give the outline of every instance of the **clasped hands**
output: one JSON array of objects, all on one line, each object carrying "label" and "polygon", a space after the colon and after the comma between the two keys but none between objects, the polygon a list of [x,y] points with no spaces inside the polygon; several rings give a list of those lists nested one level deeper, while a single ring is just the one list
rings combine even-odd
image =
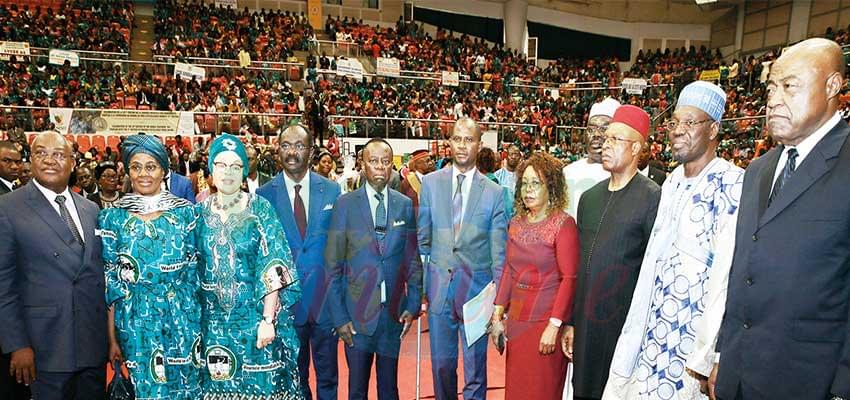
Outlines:
[{"label": "clasped hands", "polygon": [[[349,347],[354,347],[353,337],[358,333],[354,330],[353,323],[350,321],[335,329],[336,333],[343,342]],[[408,311],[404,311],[399,318],[398,322],[403,325],[402,331],[399,338],[403,339],[409,331],[413,321],[416,317]]]},{"label": "clasped hands", "polygon": [[[503,306],[497,305],[492,315],[489,326],[489,335],[492,342],[498,349],[504,345],[504,341],[503,337],[506,331],[504,319],[505,311]],[[542,333],[539,342],[538,351],[543,355],[547,355],[551,354],[555,351],[559,328],[549,322]]]}]

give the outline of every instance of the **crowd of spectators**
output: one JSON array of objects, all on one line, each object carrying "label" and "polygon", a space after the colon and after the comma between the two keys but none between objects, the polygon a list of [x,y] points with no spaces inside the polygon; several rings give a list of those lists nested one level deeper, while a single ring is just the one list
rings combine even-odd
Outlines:
[{"label": "crowd of spectators", "polygon": [[68,49],[91,51],[128,53],[130,46],[130,37],[134,16],[133,2],[124,0],[66,0],[51,3],[51,6],[19,4],[0,5],[0,41],[26,42],[32,47]]},{"label": "crowd of spectators", "polygon": [[308,39],[315,36],[305,16],[279,10],[250,12],[247,7],[241,11],[229,7],[217,6],[211,0],[205,3],[194,0],[187,2],[179,2],[175,0],[162,0],[157,2],[155,13],[155,30],[158,40],[153,46],[154,54],[172,56],[179,58],[188,57],[238,59],[240,51],[246,50],[253,61],[284,61],[293,57],[294,51],[307,49]]}]

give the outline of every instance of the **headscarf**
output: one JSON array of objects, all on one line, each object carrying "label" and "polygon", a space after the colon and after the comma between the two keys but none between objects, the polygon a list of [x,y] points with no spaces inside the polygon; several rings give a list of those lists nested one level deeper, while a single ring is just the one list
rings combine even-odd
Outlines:
[{"label": "headscarf", "polygon": [[220,153],[228,151],[234,152],[241,160],[243,164],[243,178],[247,177],[249,172],[249,164],[246,149],[243,143],[235,136],[226,133],[217,137],[213,142],[209,150],[208,167],[211,173],[213,173],[214,167],[214,161]]},{"label": "headscarf", "polygon": [[160,139],[154,136],[140,134],[127,136],[121,145],[122,157],[125,164],[128,165],[132,157],[137,154],[146,154],[152,156],[160,165],[167,174],[170,168],[168,152]]}]

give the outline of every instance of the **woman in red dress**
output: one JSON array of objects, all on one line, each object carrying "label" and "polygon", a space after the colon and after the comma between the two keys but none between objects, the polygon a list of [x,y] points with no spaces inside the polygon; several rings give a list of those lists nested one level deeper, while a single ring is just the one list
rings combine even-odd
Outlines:
[{"label": "woman in red dress", "polygon": [[537,153],[519,167],[515,203],[516,214],[510,224],[506,255],[506,261],[495,302],[496,306],[492,319],[491,338],[498,348],[502,340],[507,339],[505,399],[560,399],[563,391],[568,361],[561,352],[555,351],[562,324],[571,318],[577,269],[580,255],[577,227],[574,219],[563,211],[566,207],[566,186],[560,162],[549,154]]}]

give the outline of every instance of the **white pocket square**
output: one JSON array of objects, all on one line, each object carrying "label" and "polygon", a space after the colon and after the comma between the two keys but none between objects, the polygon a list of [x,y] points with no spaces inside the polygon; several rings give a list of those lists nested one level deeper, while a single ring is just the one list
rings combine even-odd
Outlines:
[{"label": "white pocket square", "polygon": [[323,209],[323,211],[332,210],[333,208],[333,204],[327,204]]},{"label": "white pocket square", "polygon": [[392,226],[394,227],[403,226],[407,223],[403,220],[397,220],[399,221],[394,221]]}]

